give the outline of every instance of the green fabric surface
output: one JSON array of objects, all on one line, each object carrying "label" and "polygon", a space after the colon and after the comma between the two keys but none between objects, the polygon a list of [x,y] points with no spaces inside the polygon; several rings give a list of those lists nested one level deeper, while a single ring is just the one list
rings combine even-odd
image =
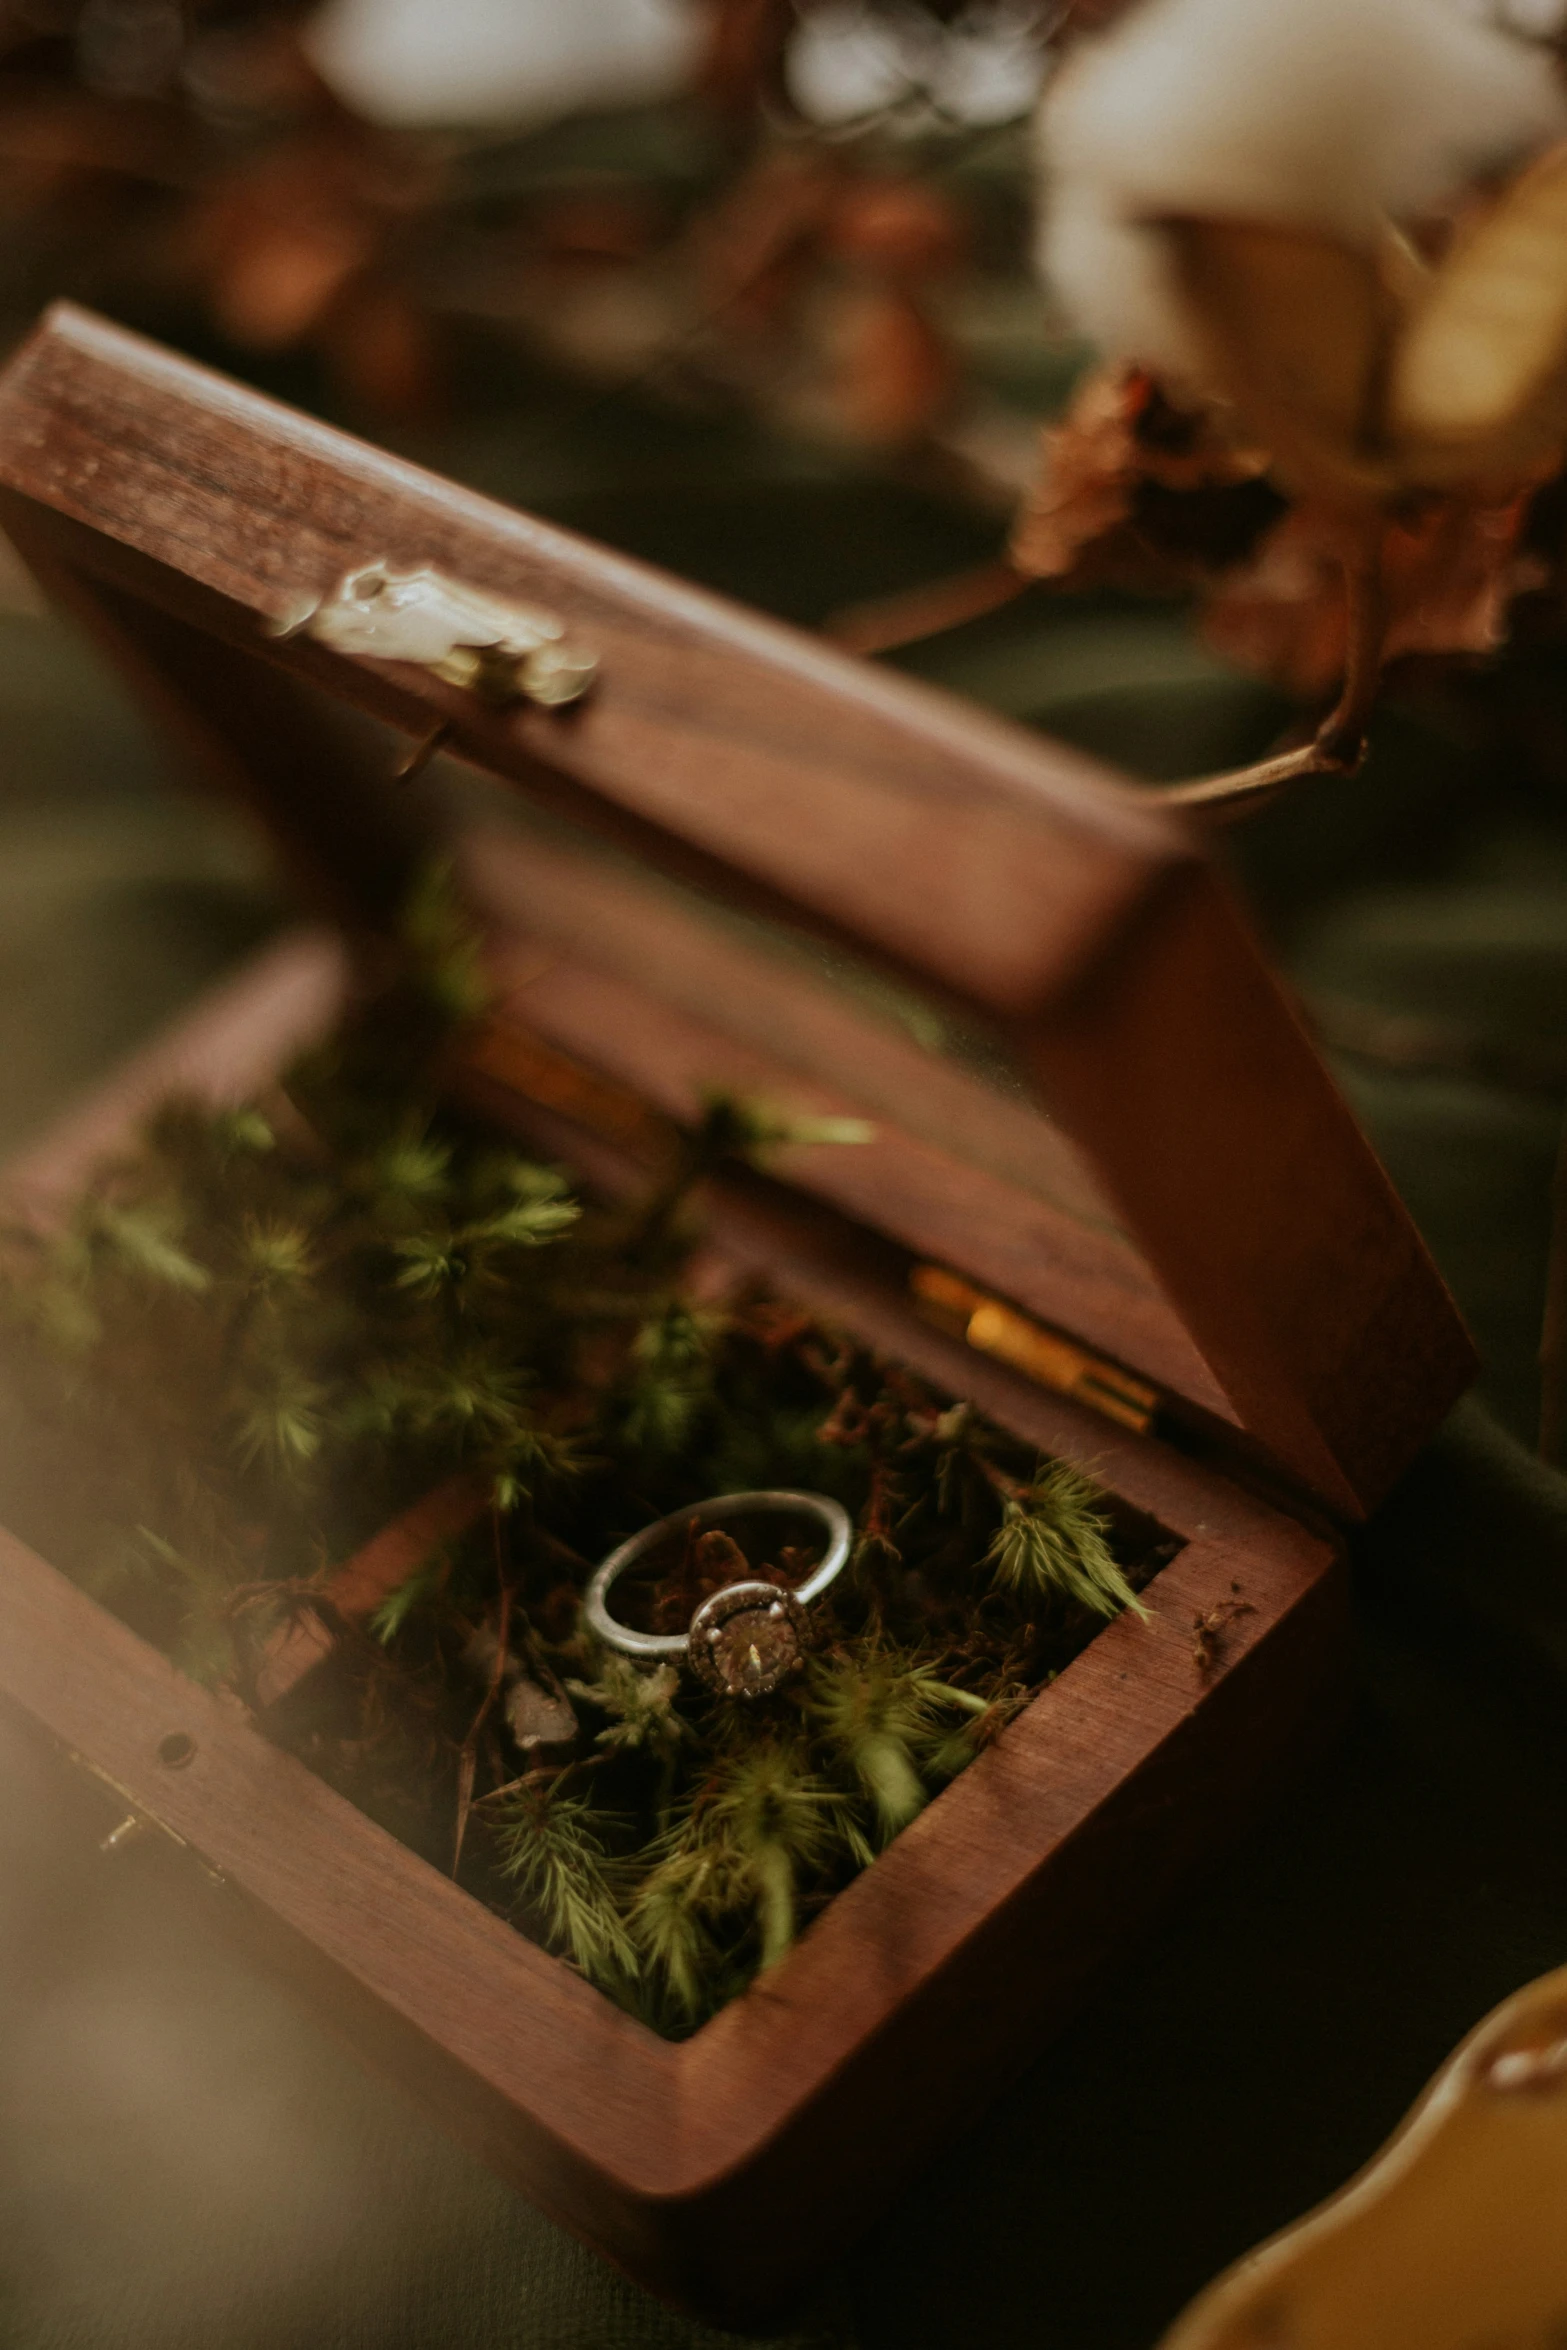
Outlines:
[{"label": "green fabric surface", "polygon": [[[1528,761],[1497,764],[1471,709],[1390,712],[1368,775],[1279,806],[1230,844],[1240,881],[1302,990],[1462,1027],[1470,1063],[1399,1070],[1348,1057],[1343,1076],[1485,1345],[1484,1399],[1462,1406],[1358,1547],[1358,1688],[1350,1727],[1251,1839],[1108,1972],[1068,2033],[1013,2081],[982,2126],[952,2141],[778,2341],[838,2350],[1025,2344],[1091,2350],[1147,2343],[1214,2269],[1333,2186],[1372,2151],[1455,2040],[1497,1998],[1567,1956],[1567,1760],[1559,1728],[1567,1646],[1567,1483],[1530,1459],[1542,1276],[1567,1044],[1567,809]],[[99,1859],[72,1800],[6,1733],[0,1746],[0,2341],[7,2350],[369,2350],[612,2350],[728,2340],[663,2311],[451,2150],[392,2087],[370,2080],[224,1948],[154,1867]],[[115,689],[52,622],[0,619],[0,1147],[10,1147],[267,929],[279,907],[263,858],[226,813],[176,795]],[[417,452],[801,620],[985,551],[974,523],[895,483],[845,484],[827,468],[767,469],[747,448],[708,490],[687,428],[657,425],[617,473],[584,422],[551,414],[548,427]],[[1225,677],[1165,610],[1034,599],[905,663],[1155,775],[1247,754],[1280,723],[1274,697]]]}]

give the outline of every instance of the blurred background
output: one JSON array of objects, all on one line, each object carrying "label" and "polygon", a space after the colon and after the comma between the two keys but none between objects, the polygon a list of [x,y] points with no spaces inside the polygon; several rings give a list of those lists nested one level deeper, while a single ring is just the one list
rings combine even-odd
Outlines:
[{"label": "blurred background", "polygon": [[[1052,313],[1032,271],[1031,114],[1069,11],[1027,0],[329,0],[322,10],[227,0],[0,0],[0,347],[66,295],[427,465],[886,660],[1160,782],[1261,756],[1307,709],[1298,662],[1249,640],[1227,658],[1190,583],[1096,574],[1023,585],[1005,564],[1048,425],[1092,359]],[[1477,1332],[1482,1391],[1375,1537],[1363,1575],[1364,1693],[1349,1748],[1264,1840],[1108,1985],[1080,2029],[902,2206],[793,2339],[846,2345],[1147,2342],[1203,2277],[1358,2162],[1481,2007],[1564,1953],[1558,1674],[1567,1659],[1563,1488],[1531,1464],[1567,1050],[1567,700],[1555,568],[1565,506],[1545,497],[1505,652],[1397,664],[1362,775],[1306,786],[1217,842]],[[217,1959],[153,1877],[113,1882],[25,1757],[0,1759],[0,2344],[81,2345],[699,2342],[439,2146],[392,2093],[364,2087],[273,1997]],[[287,915],[263,855],[234,818],[181,792],[114,681],[10,566],[0,586],[0,1147],[11,1148]]]}]

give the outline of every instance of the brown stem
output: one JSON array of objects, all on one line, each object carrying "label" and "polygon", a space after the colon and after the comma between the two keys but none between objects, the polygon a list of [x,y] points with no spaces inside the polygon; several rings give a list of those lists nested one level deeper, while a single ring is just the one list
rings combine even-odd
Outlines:
[{"label": "brown stem", "polygon": [[1343,686],[1337,706],[1319,730],[1315,745],[1325,757],[1335,760],[1342,772],[1353,772],[1364,756],[1367,730],[1381,677],[1389,618],[1388,602],[1381,559],[1383,533],[1381,513],[1374,513],[1358,532],[1358,544],[1345,561],[1346,613],[1346,656]]},{"label": "brown stem", "polygon": [[470,1738],[464,1745],[459,1756],[456,1820],[453,1857],[450,1874],[456,1878],[472,1804],[477,1765],[476,1743]]},{"label": "brown stem", "polygon": [[1272,800],[1287,784],[1310,777],[1345,774],[1344,762],[1323,755],[1316,738],[1308,744],[1245,767],[1163,787],[1149,796],[1163,806],[1184,810],[1215,823],[1241,819]]},{"label": "brown stem", "polygon": [[902,592],[850,605],[828,616],[822,632],[840,646],[868,657],[924,640],[1004,607],[1033,583],[1002,558],[927,582]]},{"label": "brown stem", "polygon": [[460,1862],[473,1796],[479,1735],[503,1684],[508,1658],[512,1596],[509,1582],[501,1578],[494,1667],[484,1697],[467,1733],[459,1760],[457,1806],[451,1874],[455,1877]]},{"label": "brown stem", "polygon": [[1367,729],[1381,677],[1389,614],[1381,561],[1382,517],[1374,512],[1357,531],[1355,544],[1344,558],[1346,605],[1346,650],[1343,680],[1338,702],[1309,743],[1246,767],[1161,788],[1148,795],[1158,804],[1182,810],[1211,822],[1232,821],[1257,811],[1289,784],[1307,778],[1352,775],[1364,759]]}]

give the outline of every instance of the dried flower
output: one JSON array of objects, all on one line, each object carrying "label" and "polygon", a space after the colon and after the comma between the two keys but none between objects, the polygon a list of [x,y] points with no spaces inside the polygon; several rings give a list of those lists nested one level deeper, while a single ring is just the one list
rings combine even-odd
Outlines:
[{"label": "dried flower", "polygon": [[1389,222],[1415,221],[1459,197],[1476,179],[1561,133],[1567,117],[1549,57],[1446,0],[1168,0],[1139,0],[1103,34],[1082,38],[1063,63],[1040,112],[1040,151],[1047,189],[1039,258],[1069,312],[1103,349],[1199,386],[1212,384],[1212,351],[1178,278],[1162,223],[1171,219],[1244,222],[1313,233],[1373,258]]},{"label": "dried flower", "polygon": [[449,0],[437,10],[420,0],[329,0],[308,29],[309,54],[329,84],[368,119],[401,125],[467,123],[519,127],[542,123],[580,109],[651,103],[678,90],[689,71],[699,35],[695,12],[677,0],[552,0]]}]

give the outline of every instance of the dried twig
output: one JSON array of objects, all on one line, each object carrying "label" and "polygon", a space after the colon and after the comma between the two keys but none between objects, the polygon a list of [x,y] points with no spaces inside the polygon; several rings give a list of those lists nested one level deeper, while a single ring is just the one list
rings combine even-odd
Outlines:
[{"label": "dried twig", "polygon": [[867,657],[919,642],[1002,608],[1034,583],[1004,558],[971,567],[895,594],[855,603],[829,616],[823,632],[842,647]]},{"label": "dried twig", "polygon": [[[508,1660],[512,1595],[509,1580],[500,1574],[495,1656],[490,1681],[465,1739],[459,1760],[456,1819],[451,1873],[455,1877],[459,1865],[473,1799],[479,1735],[503,1687]],[[500,1551],[498,1516],[496,1522],[497,1563],[499,1569]]]},{"label": "dried twig", "polygon": [[1239,1596],[1240,1585],[1232,1584],[1231,1595],[1208,1609],[1195,1614],[1192,1621],[1192,1658],[1199,1675],[1205,1677],[1214,1670],[1230,1629],[1237,1619],[1256,1612],[1253,1604]]},{"label": "dried twig", "polygon": [[1309,743],[1246,767],[1161,788],[1148,794],[1154,801],[1210,822],[1227,822],[1255,812],[1291,783],[1315,777],[1344,776],[1356,772],[1364,757],[1368,726],[1381,674],[1389,616],[1381,563],[1382,517],[1377,511],[1368,517],[1346,562],[1347,644],[1344,678],[1338,702]]},{"label": "dried twig", "polygon": [[[1235,821],[1270,803],[1286,786],[1309,778],[1351,775],[1363,760],[1367,728],[1381,673],[1389,616],[1381,563],[1381,515],[1369,520],[1345,564],[1348,649],[1339,701],[1308,742],[1240,768],[1150,790],[1148,798],[1211,823]],[[874,656],[919,642],[999,609],[1033,583],[1004,558],[929,582],[898,594],[849,607],[829,619],[824,632],[853,652]]]}]

